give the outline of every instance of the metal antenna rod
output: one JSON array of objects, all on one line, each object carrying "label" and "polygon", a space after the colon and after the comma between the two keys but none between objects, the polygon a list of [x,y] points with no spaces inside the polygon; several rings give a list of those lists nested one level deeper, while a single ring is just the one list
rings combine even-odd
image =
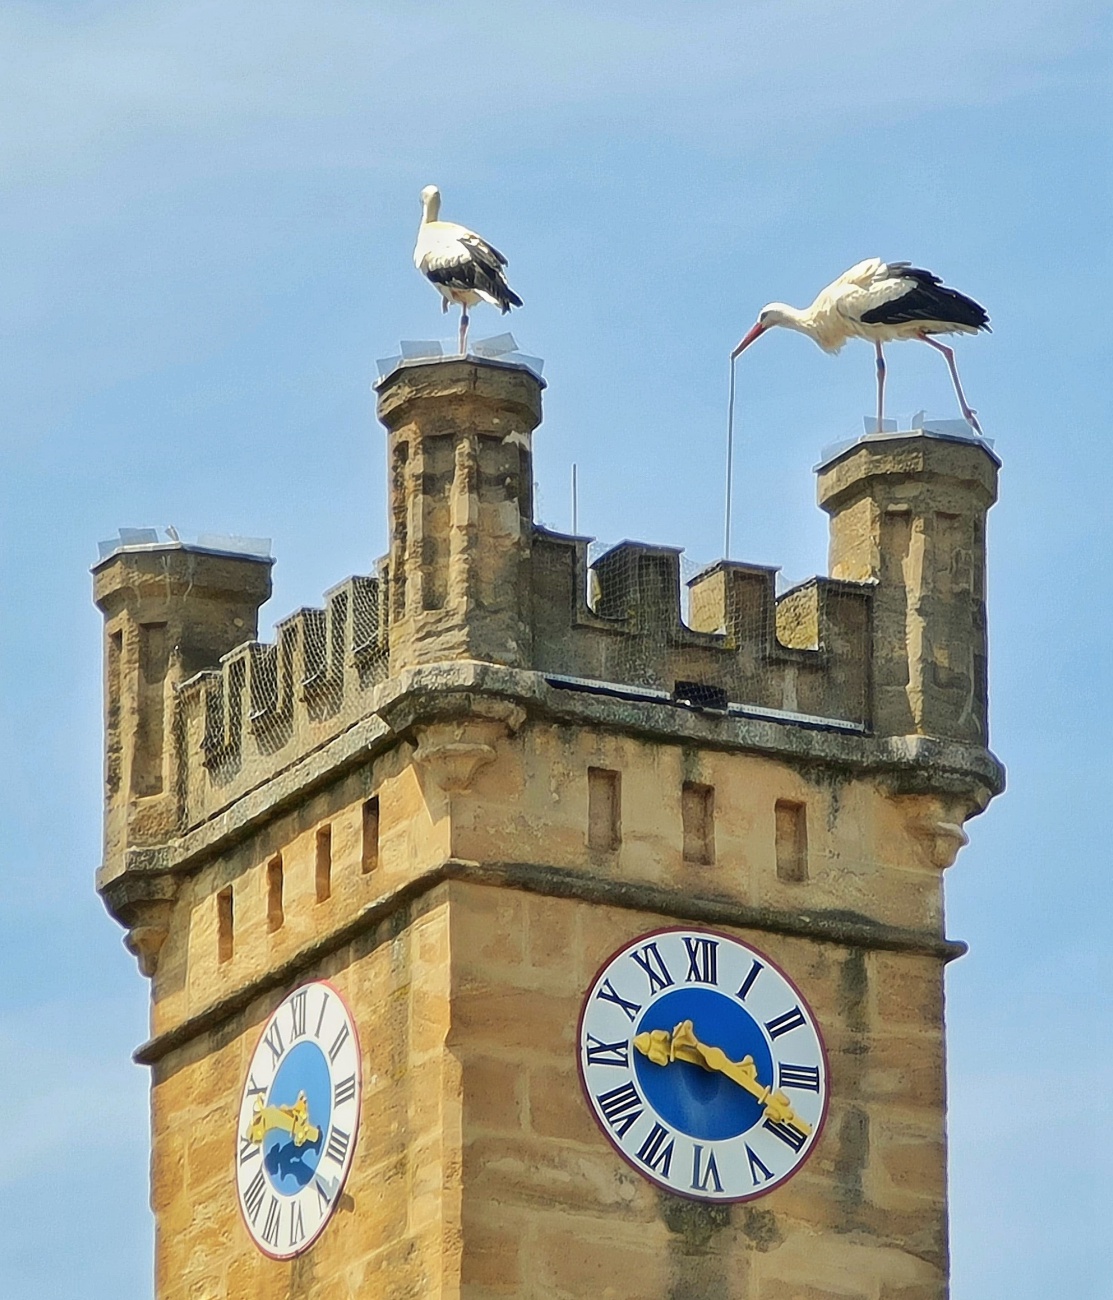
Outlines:
[{"label": "metal antenna rod", "polygon": [[572,463],[571,470],[571,499],[572,535],[578,535],[578,503],[577,480],[577,467],[576,463]]},{"label": "metal antenna rod", "polygon": [[731,540],[732,489],[734,436],[735,382],[735,366],[737,357],[732,355],[730,363],[727,436],[725,501],[724,550],[724,559],[729,559]]}]

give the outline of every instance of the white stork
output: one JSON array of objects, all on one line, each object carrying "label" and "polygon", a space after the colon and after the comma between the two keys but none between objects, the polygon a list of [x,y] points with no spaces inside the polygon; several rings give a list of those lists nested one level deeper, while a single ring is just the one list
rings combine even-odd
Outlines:
[{"label": "white stork", "polygon": [[769,328],[780,325],[807,334],[825,351],[836,354],[852,336],[872,341],[876,349],[878,431],[882,430],[885,367],[882,345],[893,340],[919,339],[944,354],[964,418],[981,434],[981,428],[963,393],[952,350],[930,336],[953,333],[975,334],[990,327],[986,309],[970,298],[944,285],[936,275],[905,262],[887,263],[873,257],[854,266],[821,291],[810,306],[801,310],[776,301],[763,308],[756,323],[731,353],[732,360]]},{"label": "white stork", "polygon": [[423,212],[414,253],[415,265],[442,294],[442,311],[447,312],[451,302],[461,307],[459,342],[461,355],[465,354],[469,320],[468,309],[481,301],[500,308],[505,315],[512,307],[522,307],[522,301],[509,287],[504,274],[507,261],[503,254],[474,232],[458,224],[438,220],[442,197],[436,186],[426,186],[421,193]]}]

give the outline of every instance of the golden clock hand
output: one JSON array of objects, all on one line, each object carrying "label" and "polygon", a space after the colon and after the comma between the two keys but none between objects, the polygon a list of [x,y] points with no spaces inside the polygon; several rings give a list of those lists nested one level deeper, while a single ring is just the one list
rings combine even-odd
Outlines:
[{"label": "golden clock hand", "polygon": [[295,1145],[300,1147],[306,1143],[318,1141],[320,1129],[309,1122],[308,1105],[304,1092],[300,1092],[296,1101],[292,1106],[266,1106],[261,1097],[256,1099],[254,1111],[245,1136],[246,1141],[257,1144],[262,1143],[267,1133],[274,1130],[290,1132]]},{"label": "golden clock hand", "polygon": [[750,1055],[735,1063],[719,1048],[701,1043],[696,1037],[692,1020],[686,1020],[677,1025],[673,1031],[656,1030],[634,1036],[634,1047],[656,1064],[664,1066],[674,1060],[682,1060],[725,1075],[757,1099],[764,1109],[767,1119],[789,1125],[805,1135],[811,1132],[811,1126],[795,1114],[788,1099],[784,1094],[763,1086],[757,1079],[756,1065]]}]

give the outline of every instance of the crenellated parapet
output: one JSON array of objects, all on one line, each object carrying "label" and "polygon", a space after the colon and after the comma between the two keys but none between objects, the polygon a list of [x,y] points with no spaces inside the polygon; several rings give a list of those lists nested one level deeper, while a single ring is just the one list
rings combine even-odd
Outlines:
[{"label": "crenellated parapet", "polygon": [[[607,552],[586,572],[586,540],[537,531],[534,543],[534,666],[542,671],[653,689],[684,699],[698,686],[700,700],[745,705],[869,725],[870,590],[863,585],[817,578],[776,598],[774,569],[721,561],[689,581],[689,614],[683,618],[679,550],[625,542]],[[593,585],[594,597],[589,605],[586,593]]]},{"label": "crenellated parapet", "polygon": [[[402,363],[378,383],[379,413],[389,438],[390,546],[375,575],[351,577],[327,593],[323,608],[304,608],[277,623],[273,642],[257,640],[257,611],[270,594],[270,561],[175,543],[120,548],[95,568],[96,600],[105,615],[107,812],[102,894],[125,925],[145,970],[153,969],[177,887],[174,845],[374,718],[384,734],[460,765],[465,750],[490,750],[489,738],[464,735],[459,718],[471,714],[495,731],[513,716],[515,729],[557,689],[634,696],[701,715],[706,730],[745,715],[789,732],[802,727],[900,741],[912,755],[923,742],[986,747],[985,517],[996,495],[997,460],[984,444],[920,432],[862,439],[819,466],[819,502],[831,517],[831,576],[814,578],[778,596],[773,568],[721,560],[690,580],[683,600],[679,550],[626,541],[588,564],[589,539],[556,533],[534,524],[532,438],[541,418],[542,381],[523,365],[470,358]],[[450,722],[419,728],[398,698],[414,673],[427,685],[439,664],[496,666],[499,700],[482,702],[478,687],[453,697]],[[980,793],[956,804],[954,842],[963,817],[988,795]],[[718,744],[740,744],[727,727]]]}]

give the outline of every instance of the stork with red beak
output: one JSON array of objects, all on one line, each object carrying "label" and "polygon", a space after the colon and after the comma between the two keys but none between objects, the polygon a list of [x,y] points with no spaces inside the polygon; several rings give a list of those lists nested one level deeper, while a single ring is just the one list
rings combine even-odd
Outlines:
[{"label": "stork with red beak", "polygon": [[964,418],[981,435],[981,428],[962,391],[952,348],[936,341],[932,335],[959,333],[974,334],[990,328],[986,310],[971,298],[943,285],[937,275],[904,262],[887,263],[873,257],[857,264],[820,292],[811,305],[801,310],[776,301],[763,308],[756,323],[732,351],[732,361],[764,332],[777,325],[807,334],[825,351],[836,354],[852,336],[874,342],[877,368],[877,430],[882,430],[885,374],[884,343],[905,339],[919,339],[944,354]]}]

